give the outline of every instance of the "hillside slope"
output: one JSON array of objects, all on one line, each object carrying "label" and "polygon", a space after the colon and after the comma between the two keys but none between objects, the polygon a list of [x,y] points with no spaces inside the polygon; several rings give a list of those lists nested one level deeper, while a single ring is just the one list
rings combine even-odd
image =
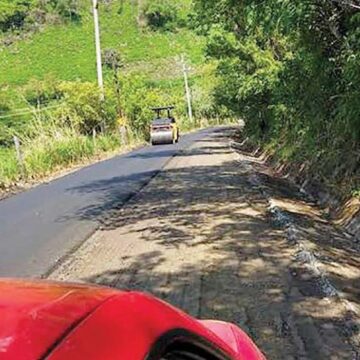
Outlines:
[{"label": "hillside slope", "polygon": [[[86,0],[82,0],[83,9],[80,22],[44,26],[40,31],[21,41],[16,41],[9,46],[2,46],[0,53],[0,63],[2,70],[0,76],[0,89],[2,94],[11,92],[12,97],[17,92],[11,91],[26,84],[33,79],[45,79],[50,76],[59,80],[67,80],[96,81],[94,36],[91,8]],[[101,37],[103,50],[112,49],[119,51],[126,66],[126,72],[134,69],[145,74],[150,79],[158,79],[160,73],[166,72],[166,78],[172,79],[182,73],[176,70],[172,73],[168,70],[176,68],[176,56],[185,53],[192,64],[198,66],[203,63],[203,39],[187,28],[178,29],[174,32],[159,31],[155,32],[139,25],[138,20],[139,6],[130,1],[124,1],[122,6],[115,2],[100,7]],[[189,0],[182,0],[178,5],[186,9],[189,5]],[[14,105],[21,100],[17,99]]]},{"label": "hillside slope", "polygon": [[[181,0],[175,4],[168,0],[149,1],[145,0],[101,1],[99,9],[106,95],[105,102],[101,104],[97,88],[94,38],[91,2],[86,0],[74,0],[78,6],[76,19],[59,19],[55,13],[47,14],[51,21],[44,21],[40,26],[24,27],[0,32],[0,65],[3,70],[0,75],[0,186],[17,181],[21,177],[37,177],[73,163],[120,146],[117,128],[120,123],[127,126],[129,141],[142,141],[148,137],[149,122],[153,114],[148,108],[164,104],[176,104],[176,115],[184,131],[199,126],[201,119],[218,118],[212,93],[216,81],[213,62],[205,62],[204,50],[205,40],[191,28],[192,0]],[[172,10],[171,26],[162,24],[157,27],[150,26],[148,19],[144,20],[146,5],[161,4],[160,9]],[[189,123],[184,91],[183,70],[180,58],[183,54],[189,67],[194,109],[196,116],[195,122]],[[24,155],[24,170],[16,162],[13,144],[13,134],[21,139]],[[106,61],[108,54],[115,54],[118,67],[114,70]],[[93,131],[103,134],[106,127],[106,136],[95,144],[92,140]],[[35,5],[37,0],[25,0]],[[0,0],[0,5],[10,0]],[[39,11],[36,6],[30,11]]]},{"label": "hillside slope", "polygon": [[[0,53],[0,64],[7,70],[0,73],[0,84],[5,85],[21,85],[33,78],[41,79],[50,73],[61,80],[73,80],[80,79],[84,81],[95,81],[96,74],[94,66],[94,56],[95,50],[94,46],[93,23],[90,6],[87,10],[83,10],[81,22],[46,26],[42,31],[31,36],[26,40],[16,42],[8,47],[2,49]],[[155,63],[160,60],[167,59],[171,62],[175,56],[183,53],[187,54],[193,63],[198,64],[202,62],[202,48],[203,40],[187,28],[179,29],[175,32],[153,32],[139,26],[137,19],[139,8],[126,1],[121,8],[118,2],[114,2],[109,5],[101,5],[100,11],[102,49],[116,49],[121,53],[126,64],[134,65],[138,62],[148,62]],[[188,6],[188,0],[179,1]]]}]

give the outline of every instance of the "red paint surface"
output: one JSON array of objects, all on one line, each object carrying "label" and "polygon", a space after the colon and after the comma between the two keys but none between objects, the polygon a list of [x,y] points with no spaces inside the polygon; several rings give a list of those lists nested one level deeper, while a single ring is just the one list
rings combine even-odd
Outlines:
[{"label": "red paint surface", "polygon": [[121,292],[104,288],[43,283],[15,282],[11,280],[0,282],[0,358],[5,360],[16,359],[36,360],[45,354],[49,355],[48,360],[119,359],[140,360],[144,359],[158,338],[173,329],[183,329],[202,337],[235,360],[263,360],[264,358],[249,338],[233,325],[216,322],[200,322],[159,300],[147,295],[131,292]]},{"label": "red paint surface", "polygon": [[99,288],[92,288],[79,286],[38,282],[27,282],[11,280],[2,280],[0,284],[0,360],[27,360],[38,359],[45,354],[58,339],[62,337],[73,324],[77,322],[116,292]]},{"label": "red paint surface", "polygon": [[251,359],[266,360],[264,356],[253,342],[246,333],[241,330],[236,326],[232,324],[224,322],[211,320],[209,321],[201,321],[202,324],[218,336],[238,354],[241,354],[242,358],[247,359]]}]

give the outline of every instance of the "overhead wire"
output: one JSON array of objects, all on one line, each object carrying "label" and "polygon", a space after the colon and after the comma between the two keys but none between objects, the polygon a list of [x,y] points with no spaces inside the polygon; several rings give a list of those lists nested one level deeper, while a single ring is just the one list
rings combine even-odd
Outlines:
[{"label": "overhead wire", "polygon": [[55,106],[50,106],[46,107],[46,108],[29,110],[21,112],[17,112],[10,114],[4,115],[0,115],[0,119],[10,118],[14,117],[21,116],[29,114],[33,114],[37,112],[41,112],[45,111],[49,109],[58,108],[62,106],[63,105],[53,105]]}]

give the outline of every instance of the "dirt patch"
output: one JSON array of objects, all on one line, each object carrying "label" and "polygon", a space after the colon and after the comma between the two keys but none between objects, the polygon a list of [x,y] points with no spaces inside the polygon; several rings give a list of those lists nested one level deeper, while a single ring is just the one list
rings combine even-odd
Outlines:
[{"label": "dirt patch", "polygon": [[[235,150],[229,145],[233,130],[222,130],[202,140],[169,162],[165,169],[124,207],[105,212],[97,211],[91,212],[102,225],[101,229],[51,275],[51,279],[89,282],[117,287],[148,291],[200,318],[213,318],[234,322],[247,331],[270,359],[355,359],[359,354],[358,349],[359,325],[356,313],[359,303],[360,264],[357,250],[349,239],[330,224],[315,205],[307,200],[294,185],[272,173],[263,160]],[[300,245],[315,257],[320,274],[314,273]],[[342,296],[338,296],[325,292],[320,279],[328,280]]]}]

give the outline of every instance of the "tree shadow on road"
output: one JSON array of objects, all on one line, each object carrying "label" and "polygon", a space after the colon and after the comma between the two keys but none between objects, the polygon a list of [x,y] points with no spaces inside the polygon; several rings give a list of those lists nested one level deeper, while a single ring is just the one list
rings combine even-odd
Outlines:
[{"label": "tree shadow on road", "polygon": [[[268,202],[253,180],[254,175],[264,182],[269,192],[281,202],[294,205],[283,209],[292,215],[304,235],[316,244],[318,253],[336,251],[341,267],[356,259],[352,249],[347,250],[341,236],[334,231],[321,217],[305,211],[308,207],[312,208],[286,180],[273,178],[262,171],[259,161],[249,159],[247,164],[228,158],[224,143],[224,133],[218,133],[200,144],[200,148],[186,152],[176,161],[181,161],[190,156],[198,157],[198,164],[166,169],[123,207],[118,197],[120,184],[126,184],[128,179],[115,179],[115,186],[104,183],[90,184],[72,191],[86,192],[101,191],[102,207],[96,205],[79,210],[74,216],[85,221],[94,220],[101,224],[102,231],[114,234],[114,242],[122,242],[125,236],[132,236],[148,245],[129,258],[128,254],[115,254],[124,265],[87,276],[84,280],[94,283],[150,292],[196,316],[235,322],[251,334],[270,359],[353,359],[353,353],[344,339],[354,339],[360,334],[356,324],[342,305],[336,306],[337,300],[329,300],[313,280],[305,265],[297,262],[295,249],[287,240],[283,230],[274,225],[268,210]],[[341,277],[341,288],[356,287],[360,278]],[[216,153],[215,147],[224,160],[214,164],[208,164],[208,151]],[[333,241],[327,240],[330,233]],[[121,235],[115,235],[121,228]]]}]

